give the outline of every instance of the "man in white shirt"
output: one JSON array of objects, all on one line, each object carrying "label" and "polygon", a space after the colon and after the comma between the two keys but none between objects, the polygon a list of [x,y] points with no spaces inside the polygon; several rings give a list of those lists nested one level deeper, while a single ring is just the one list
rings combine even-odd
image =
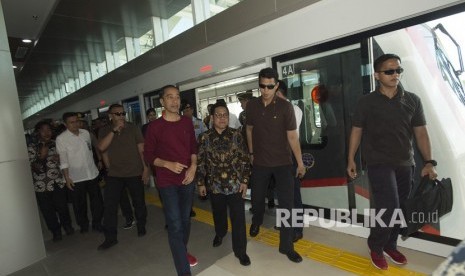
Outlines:
[{"label": "man in white shirt", "polygon": [[77,223],[80,227],[80,232],[84,233],[89,231],[89,220],[87,216],[87,194],[89,194],[92,217],[92,229],[101,232],[102,228],[101,223],[103,215],[103,199],[97,178],[99,173],[93,158],[91,137],[88,131],[79,128],[79,120],[76,112],[68,112],[63,114],[63,121],[67,129],[56,138],[56,145],[58,153],[60,157],[60,169],[62,169],[68,189],[72,191],[72,195],[73,207]]}]

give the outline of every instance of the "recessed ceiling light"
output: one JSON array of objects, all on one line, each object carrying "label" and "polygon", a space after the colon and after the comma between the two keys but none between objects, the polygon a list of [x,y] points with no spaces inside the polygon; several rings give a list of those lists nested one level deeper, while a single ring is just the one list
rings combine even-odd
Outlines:
[{"label": "recessed ceiling light", "polygon": [[18,67],[15,65],[11,66],[15,69]]},{"label": "recessed ceiling light", "polygon": [[33,41],[29,39],[23,39],[22,42],[26,43],[30,43]]}]

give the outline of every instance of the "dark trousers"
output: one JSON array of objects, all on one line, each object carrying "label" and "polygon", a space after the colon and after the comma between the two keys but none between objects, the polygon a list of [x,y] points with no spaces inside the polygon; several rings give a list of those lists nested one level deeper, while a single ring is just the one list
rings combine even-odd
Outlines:
[{"label": "dark trousers", "polygon": [[74,190],[71,194],[72,194],[73,207],[77,223],[81,229],[88,229],[89,225],[89,220],[87,214],[87,193],[89,196],[90,204],[90,208],[92,216],[92,225],[96,226],[101,224],[102,219],[103,215],[103,199],[102,194],[100,188],[98,184],[98,178],[92,179],[94,180],[83,181],[75,183]]},{"label": "dark trousers", "polygon": [[407,166],[373,165],[367,167],[371,190],[375,211],[377,214],[382,208],[387,211],[380,217],[387,227],[381,227],[378,223],[370,228],[370,234],[368,238],[368,245],[371,250],[380,254],[386,249],[396,249],[398,236],[400,231],[400,224],[393,227],[388,227],[392,218],[395,209],[400,208],[401,202],[408,198],[412,185],[413,166]]},{"label": "dark trousers", "polygon": [[[292,173],[292,165],[273,167],[266,167],[254,165],[252,171],[252,182],[251,193],[253,213],[252,224],[258,225],[262,225],[265,209],[265,198],[271,177],[274,177],[276,181],[276,188],[279,204],[279,208],[288,210],[290,213],[294,203],[294,181]],[[294,250],[293,241],[293,228],[289,227],[280,227],[280,242],[279,249],[284,252]],[[293,219],[289,218],[287,222],[291,225]]]},{"label": "dark trousers", "polygon": [[190,275],[190,266],[187,257],[187,244],[189,239],[191,222],[190,214],[192,205],[195,186],[193,183],[188,185],[174,185],[166,187],[160,187],[159,192],[163,202],[163,209],[166,223],[168,227],[168,239],[172,255],[176,269],[178,275]]},{"label": "dark trousers", "polygon": [[129,197],[127,188],[123,188],[122,193],[121,191],[120,206],[122,213],[126,220],[126,222],[129,222],[134,220],[133,210],[131,206],[131,203]]},{"label": "dark trousers", "polygon": [[54,187],[54,191],[36,192],[36,196],[39,208],[43,216],[46,223],[48,229],[53,233],[60,232],[62,227],[66,227],[71,226],[71,220],[69,210],[67,203],[67,196],[65,188]]},{"label": "dark trousers", "polygon": [[105,238],[111,240],[115,240],[117,236],[117,228],[118,206],[123,192],[126,192],[126,187],[130,194],[135,212],[138,228],[142,228],[146,226],[147,211],[145,201],[145,192],[141,176],[129,177],[118,177],[106,176],[106,184],[104,190],[105,201],[104,202],[104,215],[103,226]]},{"label": "dark trousers", "polygon": [[[295,175],[297,171],[297,162],[293,154],[292,156],[293,164],[291,173],[292,173],[293,178],[294,182],[294,208],[298,209],[302,209],[303,207],[302,199],[301,194],[301,180],[297,177]],[[295,227],[294,230],[294,234],[303,234],[303,227]]]},{"label": "dark trousers", "polygon": [[231,219],[232,231],[232,238],[233,252],[238,256],[242,256],[246,254],[246,247],[247,243],[245,221],[244,200],[242,197],[242,193],[237,193],[228,195],[222,194],[215,194],[211,193],[210,195],[216,236],[223,237],[226,235],[228,227],[228,217],[227,210],[229,206],[229,214]]}]

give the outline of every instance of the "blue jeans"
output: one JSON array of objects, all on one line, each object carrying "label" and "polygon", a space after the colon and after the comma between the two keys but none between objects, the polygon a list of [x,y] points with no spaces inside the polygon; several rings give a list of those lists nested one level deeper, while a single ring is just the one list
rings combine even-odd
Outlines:
[{"label": "blue jeans", "polygon": [[187,258],[187,245],[189,238],[191,221],[190,223],[190,215],[192,204],[195,185],[192,183],[188,185],[174,185],[172,186],[159,188],[159,192],[163,202],[163,207],[166,223],[168,227],[168,239],[172,255],[178,275],[190,274],[190,265]]}]

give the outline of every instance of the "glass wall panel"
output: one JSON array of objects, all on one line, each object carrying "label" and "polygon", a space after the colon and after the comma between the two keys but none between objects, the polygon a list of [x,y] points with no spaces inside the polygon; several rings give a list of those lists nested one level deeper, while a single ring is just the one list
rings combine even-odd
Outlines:
[{"label": "glass wall panel", "polygon": [[172,38],[194,26],[194,22],[192,12],[192,7],[190,4],[167,20],[168,26],[168,34],[169,32],[168,38]]},{"label": "glass wall panel", "polygon": [[155,46],[154,33],[154,29],[150,30],[139,38],[140,52],[140,54],[143,54],[148,51],[154,48]]},{"label": "glass wall panel", "polygon": [[229,8],[242,1],[243,0],[209,0],[210,16],[210,17],[215,15]]}]

